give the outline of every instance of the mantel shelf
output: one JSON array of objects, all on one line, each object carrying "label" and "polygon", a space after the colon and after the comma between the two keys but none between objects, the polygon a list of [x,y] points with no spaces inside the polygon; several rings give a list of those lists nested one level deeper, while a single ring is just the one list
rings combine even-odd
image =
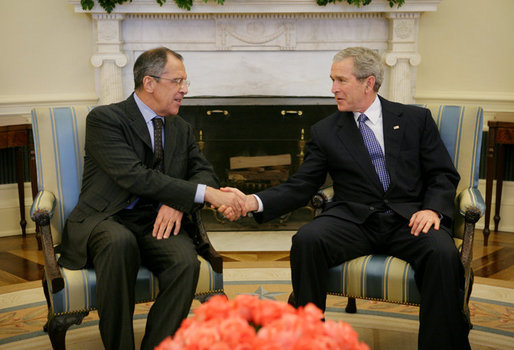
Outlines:
[{"label": "mantel shelf", "polygon": [[[223,6],[210,1],[206,3],[202,0],[194,0],[191,11],[178,8],[173,0],[168,0],[163,6],[159,6],[155,0],[132,0],[132,2],[125,4],[116,6],[112,14],[230,14],[263,14],[267,13],[282,14],[311,14],[334,13],[366,13],[425,12],[436,11],[437,7],[441,0],[406,0],[405,4],[401,7],[390,7],[387,0],[373,0],[371,4],[359,8],[348,4],[344,2],[325,6],[318,6],[313,0],[226,0]],[[75,12],[98,14],[107,13],[97,2],[91,11],[87,11],[83,10],[79,0],[69,0],[69,2],[75,6]]]}]

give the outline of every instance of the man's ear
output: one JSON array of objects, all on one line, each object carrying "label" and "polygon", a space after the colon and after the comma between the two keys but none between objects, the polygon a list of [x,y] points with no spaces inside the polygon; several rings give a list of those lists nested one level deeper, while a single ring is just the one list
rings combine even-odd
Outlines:
[{"label": "man's ear", "polygon": [[157,82],[155,79],[149,76],[144,76],[143,81],[143,89],[148,93],[153,93],[155,86],[155,85]]},{"label": "man's ear", "polygon": [[374,76],[369,76],[366,80],[366,86],[367,90],[369,88],[372,92],[374,89],[374,85],[375,87],[376,80]]}]

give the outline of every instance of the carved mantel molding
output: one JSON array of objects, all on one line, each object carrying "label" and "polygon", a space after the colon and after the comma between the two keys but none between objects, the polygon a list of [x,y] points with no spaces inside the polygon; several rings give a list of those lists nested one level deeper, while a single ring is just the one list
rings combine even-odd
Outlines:
[{"label": "carved mantel molding", "polygon": [[78,0],[70,0],[77,12],[89,12],[95,21],[96,49],[91,61],[98,70],[100,103],[120,101],[132,91],[132,64],[139,54],[146,49],[163,45],[184,54],[190,79],[193,83],[189,96],[306,96],[331,97],[327,76],[333,54],[346,47],[360,45],[375,49],[383,56],[388,69],[381,94],[393,100],[406,103],[413,102],[415,83],[415,69],[421,60],[417,47],[418,20],[423,12],[436,11],[439,0],[409,0],[400,8],[391,8],[386,0],[374,0],[370,5],[359,8],[342,3],[319,6],[312,0],[226,0],[224,5],[196,0],[191,11],[181,10],[170,0],[161,7],[153,0],[136,0],[116,7],[109,15],[97,4],[91,11],[83,11]]}]

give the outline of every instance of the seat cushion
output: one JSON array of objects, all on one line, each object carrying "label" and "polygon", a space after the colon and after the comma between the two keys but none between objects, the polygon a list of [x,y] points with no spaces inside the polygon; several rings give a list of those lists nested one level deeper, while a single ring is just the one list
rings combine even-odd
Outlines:
[{"label": "seat cushion", "polygon": [[[365,299],[378,300],[396,303],[406,304],[419,305],[421,300],[419,292],[414,279],[414,271],[410,264],[401,259],[385,255],[368,255],[353,259],[342,264],[331,268],[329,271],[329,280],[328,293],[331,294]],[[460,250],[462,243],[461,239],[454,239],[457,248]]]},{"label": "seat cushion", "polygon": [[[83,311],[89,311],[97,308],[96,297],[96,275],[94,269],[71,270],[61,267],[59,267],[65,283],[64,289],[56,293],[50,291],[51,299],[51,311],[55,314],[62,314]],[[222,274],[215,272],[206,260],[198,256],[200,263],[200,274],[195,295],[200,295],[220,293],[223,291],[223,283]],[[156,277],[147,269],[143,267],[138,272],[136,284],[136,303],[154,301],[158,293],[158,282]]]},{"label": "seat cushion", "polygon": [[381,300],[406,304],[419,304],[420,300],[420,296],[414,280],[414,272],[410,265],[402,260],[391,256],[383,255],[368,255],[353,259],[342,264],[334,267],[329,270],[329,280],[328,293],[332,294],[366,299]]}]

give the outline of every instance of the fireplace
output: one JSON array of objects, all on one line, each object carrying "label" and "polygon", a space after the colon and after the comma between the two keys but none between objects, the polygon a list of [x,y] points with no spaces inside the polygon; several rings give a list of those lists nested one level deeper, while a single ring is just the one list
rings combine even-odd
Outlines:
[{"label": "fireplace", "polygon": [[[242,174],[229,167],[230,157],[248,157],[290,155],[290,163],[286,164],[289,174],[295,171],[301,159],[299,145],[309,138],[309,126],[335,109],[330,88],[329,70],[333,56],[340,50],[350,46],[365,46],[375,50],[383,57],[387,68],[380,92],[382,96],[397,102],[412,103],[415,91],[416,67],[422,59],[417,52],[417,31],[419,18],[424,11],[436,11],[440,0],[409,0],[400,8],[390,7],[387,0],[374,0],[371,4],[358,8],[345,2],[318,7],[315,0],[225,0],[224,5],[218,5],[211,1],[194,0],[192,11],[179,10],[172,0],[160,6],[153,0],[135,0],[118,6],[108,15],[98,4],[90,11],[83,11],[79,0],[67,0],[75,6],[75,12],[90,12],[94,22],[93,33],[96,39],[95,53],[89,60],[97,68],[96,77],[99,104],[121,101],[133,91],[132,66],[142,51],[164,45],[184,55],[189,80],[193,81],[181,112],[197,129],[198,140],[222,181],[228,180],[227,171],[233,170],[232,179]],[[259,190],[264,181],[254,181],[245,191]],[[277,169],[264,166],[265,170],[282,171],[284,164],[279,164]],[[247,226],[256,225],[249,218]],[[293,215],[286,222],[295,221]]]},{"label": "fireplace", "polygon": [[[222,186],[229,186],[238,188],[245,193],[254,193],[280,183],[297,170],[303,160],[306,142],[310,136],[310,126],[338,110],[333,99],[306,98],[302,99],[286,98],[240,98],[202,99],[189,98],[181,108],[180,113],[181,117],[193,125],[201,150],[213,166]],[[208,230],[245,230],[258,229],[291,230],[299,228],[305,222],[313,219],[313,210],[307,206],[264,225],[258,225],[250,218],[243,218],[232,224],[212,210],[204,208],[205,225]]]}]

